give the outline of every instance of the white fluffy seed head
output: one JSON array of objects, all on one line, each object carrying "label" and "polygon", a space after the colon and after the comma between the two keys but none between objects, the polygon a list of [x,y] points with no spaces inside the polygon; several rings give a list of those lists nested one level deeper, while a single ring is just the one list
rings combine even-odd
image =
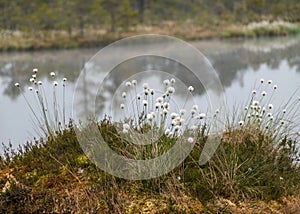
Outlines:
[{"label": "white fluffy seed head", "polygon": [[171,94],[175,92],[175,91],[174,87],[168,87],[167,92]]},{"label": "white fluffy seed head", "polygon": [[252,94],[254,95],[258,92],[256,90],[252,90]]},{"label": "white fluffy seed head", "polygon": [[268,80],[268,84],[272,84],[272,80]]},{"label": "white fluffy seed head", "polygon": [[200,113],[198,117],[200,118],[198,119],[203,119],[207,116],[206,115],[205,113]]},{"label": "white fluffy seed head", "polygon": [[170,129],[166,129],[165,131],[165,135],[167,135],[167,137],[170,133],[171,132]]},{"label": "white fluffy seed head", "polygon": [[186,110],[184,109],[180,109],[180,115],[184,115],[186,112]]},{"label": "white fluffy seed head", "polygon": [[242,121],[239,121],[239,125],[242,126],[244,125],[244,121],[240,120]]},{"label": "white fluffy seed head", "polygon": [[55,80],[53,83],[54,86],[57,86],[58,84],[57,80],[56,82]]},{"label": "white fluffy seed head", "polygon": [[156,100],[156,102],[161,103],[163,102],[163,97],[158,97]]},{"label": "white fluffy seed head", "polygon": [[170,84],[170,81],[167,79],[163,81],[163,84],[167,86]]},{"label": "white fluffy seed head", "polygon": [[188,89],[189,92],[193,92],[194,91],[194,87],[193,86],[189,86]]},{"label": "white fluffy seed head", "polygon": [[171,78],[170,82],[173,84],[177,81],[173,78]]},{"label": "white fluffy seed head", "polygon": [[63,82],[66,82],[67,80],[67,78],[63,78]]},{"label": "white fluffy seed head", "polygon": [[132,82],[131,82],[133,86],[136,86],[137,84],[137,80],[132,80]]},{"label": "white fluffy seed head", "polygon": [[168,110],[169,108],[169,103],[165,102],[163,105],[163,108]]},{"label": "white fluffy seed head", "polygon": [[259,106],[259,101],[255,100],[252,102],[253,107],[254,106]]},{"label": "white fluffy seed head", "polygon": [[16,86],[14,87],[20,87],[20,84],[18,83],[13,84]]},{"label": "white fluffy seed head", "polygon": [[168,114],[168,110],[167,109],[163,109],[163,114],[166,115]]},{"label": "white fluffy seed head", "polygon": [[260,80],[261,83],[264,83],[264,79],[262,77]]},{"label": "white fluffy seed head", "polygon": [[282,113],[283,111],[283,114],[285,114],[287,110],[285,109],[283,109]]},{"label": "white fluffy seed head", "polygon": [[123,98],[126,98],[126,94],[127,96],[126,92],[123,92],[122,95]]},{"label": "white fluffy seed head", "polygon": [[196,110],[195,109],[191,109],[191,113],[193,116],[196,112]]},{"label": "white fluffy seed head", "polygon": [[153,119],[153,114],[149,113],[151,114],[147,114],[147,119],[151,122]]},{"label": "white fluffy seed head", "polygon": [[178,123],[177,122],[174,118],[171,122],[171,125],[174,126]]},{"label": "white fluffy seed head", "polygon": [[179,125],[176,125],[174,129],[176,132],[179,131],[180,127]]},{"label": "white fluffy seed head", "polygon": [[266,96],[267,94],[266,90],[265,92],[264,90],[261,94],[262,96]]},{"label": "white fluffy seed head", "polygon": [[140,100],[141,98],[140,94],[137,94],[137,99]]},{"label": "white fluffy seed head", "polygon": [[155,92],[154,89],[150,89],[150,94],[153,95],[154,95]]},{"label": "white fluffy seed head", "polygon": [[50,75],[52,77],[54,77],[56,75],[55,72],[51,72]]},{"label": "white fluffy seed head", "polygon": [[34,78],[30,78],[29,80],[32,84],[33,82],[34,84],[35,80]]},{"label": "white fluffy seed head", "polygon": [[144,83],[143,86],[144,89],[148,89],[149,88],[149,84],[148,83]]},{"label": "white fluffy seed head", "polygon": [[34,89],[32,87],[28,87],[28,90],[31,91]]},{"label": "white fluffy seed head", "polygon": [[123,125],[123,129],[129,130],[130,128],[129,124],[128,123],[124,123]]},{"label": "white fluffy seed head", "polygon": [[170,117],[171,115],[171,119],[174,119],[178,116],[177,113],[171,113]]},{"label": "white fluffy seed head", "polygon": [[143,100],[143,105],[146,106],[148,105],[148,101],[147,100]]},{"label": "white fluffy seed head", "polygon": [[38,85],[42,85],[42,81],[38,81]]},{"label": "white fluffy seed head", "polygon": [[182,118],[180,118],[179,123],[179,125],[183,125],[185,120]]},{"label": "white fluffy seed head", "polygon": [[149,89],[144,89],[144,94],[147,96],[149,93]]},{"label": "white fluffy seed head", "polygon": [[194,141],[195,140],[191,137],[189,137],[187,141],[189,142],[187,143],[193,143]]},{"label": "white fluffy seed head", "polygon": [[123,109],[125,108],[125,106],[122,102],[122,104],[120,104],[120,108]]},{"label": "white fluffy seed head", "polygon": [[273,105],[271,104],[269,104],[268,107],[269,109],[273,109]]},{"label": "white fluffy seed head", "polygon": [[279,87],[276,85],[274,85],[273,88],[275,90]]},{"label": "white fluffy seed head", "polygon": [[131,81],[130,83],[129,81],[124,84],[128,87],[132,86],[131,85]]},{"label": "white fluffy seed head", "polygon": [[156,104],[155,102],[155,108],[158,109],[161,107],[161,104],[157,102]]},{"label": "white fluffy seed head", "polygon": [[37,68],[33,68],[33,73],[37,73],[38,71],[38,69]]}]

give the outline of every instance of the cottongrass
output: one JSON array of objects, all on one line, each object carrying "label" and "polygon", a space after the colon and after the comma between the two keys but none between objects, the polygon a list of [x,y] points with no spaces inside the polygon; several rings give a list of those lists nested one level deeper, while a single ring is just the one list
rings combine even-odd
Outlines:
[{"label": "cottongrass", "polygon": [[[31,112],[33,117],[32,120],[34,124],[37,128],[37,131],[40,135],[53,138],[57,132],[60,132],[66,128],[67,128],[66,123],[66,102],[65,97],[67,81],[67,78],[63,78],[61,86],[62,86],[61,91],[57,90],[60,84],[56,78],[56,73],[51,71],[50,75],[53,81],[52,84],[52,101],[47,97],[49,97],[46,93],[45,86],[42,81],[38,79],[38,69],[34,67],[33,72],[29,81],[31,85],[28,87],[28,91],[30,91],[36,103],[29,102],[31,101],[25,96],[25,92],[23,88],[19,83],[15,83],[15,86],[18,88]],[[62,100],[58,100],[58,93],[62,93]],[[52,106],[50,106],[50,102],[52,102]]]},{"label": "cottongrass", "polygon": [[[299,194],[300,168],[300,155],[299,134],[298,136],[300,117],[299,118],[300,101],[295,96],[298,90],[289,98],[287,102],[280,106],[273,104],[276,94],[278,86],[273,84],[272,80],[265,81],[262,78],[249,95],[249,98],[244,106],[237,108],[227,119],[226,129],[222,135],[222,140],[220,145],[213,157],[205,167],[201,167],[198,172],[191,170],[200,177],[198,181],[198,191],[206,192],[202,197],[209,195],[212,197],[228,197],[238,201],[245,198],[277,199],[284,195],[291,193],[295,194]],[[207,184],[208,188],[204,188]]]},{"label": "cottongrass", "polygon": [[280,20],[279,21],[275,21],[271,22],[265,20],[260,22],[255,22],[249,23],[246,27],[246,29],[251,30],[259,29],[264,28],[271,28],[269,29],[281,27],[293,28],[297,27],[297,26],[291,23]]},{"label": "cottongrass", "polygon": [[[199,166],[198,161],[207,139],[207,134],[193,135],[206,129],[210,122],[209,113],[205,114],[200,111],[201,107],[195,105],[190,108],[181,105],[178,111],[173,111],[171,101],[176,89],[174,80],[167,80],[163,81],[166,90],[162,93],[151,89],[150,84],[144,84],[142,91],[138,95],[138,84],[135,80],[125,83],[126,95],[125,100],[120,93],[120,99],[125,102],[120,107],[120,111],[124,113],[124,119],[120,124],[120,133],[116,129],[116,125],[108,118],[100,122],[99,129],[109,146],[118,153],[133,159],[145,159],[154,158],[171,148],[175,140],[185,131],[192,134],[186,137],[186,143],[195,144],[194,149],[182,164],[166,175],[146,181],[128,181],[111,176],[96,168],[82,153],[73,129],[68,130],[49,141],[43,150],[31,150],[17,160],[23,165],[18,169],[23,169],[24,164],[30,165],[30,172],[19,175],[26,185],[32,185],[31,178],[27,180],[26,176],[31,175],[32,171],[31,165],[40,166],[42,176],[34,186],[42,182],[42,189],[49,184],[48,180],[55,175],[54,185],[58,184],[61,191],[61,183],[55,182],[65,174],[69,175],[77,181],[77,185],[73,185],[68,192],[72,192],[72,187],[87,184],[92,184],[79,192],[86,195],[86,199],[97,198],[97,207],[101,198],[120,214],[123,196],[119,194],[122,189],[125,193],[134,192],[134,197],[140,193],[157,196],[159,194],[168,194],[170,204],[180,204],[179,195],[191,195],[204,203],[212,199],[227,198],[234,202],[239,202],[244,199],[248,200],[257,199],[279,199],[283,196],[299,194],[300,172],[295,160],[299,155],[296,144],[300,137],[299,126],[299,108],[300,98],[293,97],[280,107],[272,100],[276,94],[277,86],[273,85],[273,81],[260,81],[255,88],[249,95],[249,99],[231,116],[227,111],[228,119],[223,121],[226,125],[226,130],[222,133],[222,141],[215,154],[205,165]],[[154,143],[155,133],[161,133],[159,140],[160,151],[149,145],[132,145],[126,140],[126,136],[131,135],[134,131],[146,135],[150,133],[151,139],[150,143]],[[37,77],[33,77],[32,93],[42,93],[41,89],[42,85],[35,84]],[[222,119],[223,110],[217,109],[213,115],[218,119]],[[39,195],[49,194],[49,188]],[[15,86],[21,89],[20,83]],[[169,86],[175,89],[168,90]],[[32,198],[32,193],[27,196]],[[190,92],[190,86],[186,90]],[[261,94],[265,91],[265,97]],[[25,192],[21,192],[22,197]]]},{"label": "cottongrass", "polygon": [[[142,92],[138,93],[139,89],[137,80],[126,81],[125,84],[124,90],[121,94],[123,101],[120,105],[120,110],[125,122],[130,125],[130,128],[125,131],[129,131],[131,138],[134,134],[134,131],[140,131],[146,135],[146,130],[152,133],[150,138],[145,137],[145,140],[150,140],[149,143],[153,143],[164,134],[171,138],[176,138],[188,132],[192,135],[191,126],[197,126],[199,131],[205,123],[206,114],[199,111],[198,106],[194,105],[190,110],[186,109],[185,103],[181,108],[176,108],[176,101],[173,100],[173,97],[176,92],[176,80],[172,78],[170,79],[165,79],[162,83],[165,91],[161,92],[150,87],[149,83],[142,83]],[[185,92],[190,93],[194,90],[194,86],[188,86]]]},{"label": "cottongrass", "polygon": [[273,86],[273,81],[269,79],[266,83],[262,78],[259,83],[249,96],[249,101],[245,104],[244,111],[240,112],[236,112],[236,114],[241,116],[236,116],[237,120],[244,125],[251,126],[262,131],[277,141],[285,136],[295,136],[295,133],[297,133],[297,129],[299,130],[300,113],[299,111],[300,107],[300,103],[295,96],[295,94],[300,91],[297,90],[286,102],[279,106],[274,104],[278,87],[275,83]]}]

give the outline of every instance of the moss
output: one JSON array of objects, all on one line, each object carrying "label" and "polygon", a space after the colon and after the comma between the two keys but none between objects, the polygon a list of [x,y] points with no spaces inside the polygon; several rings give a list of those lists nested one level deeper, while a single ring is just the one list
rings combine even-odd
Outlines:
[{"label": "moss", "polygon": [[[254,205],[263,210],[261,203],[271,207],[266,210],[270,212],[286,208],[281,199],[292,195],[296,196],[300,194],[300,170],[291,163],[292,146],[297,142],[285,137],[278,143],[279,147],[274,147],[274,143],[267,133],[258,130],[254,127],[247,126],[225,132],[220,146],[210,162],[203,166],[199,166],[197,162],[207,138],[202,134],[188,158],[179,166],[168,174],[156,179],[137,181],[129,181],[111,176],[97,168],[87,157],[83,152],[77,140],[73,126],[67,129],[57,133],[56,137],[26,144],[23,151],[18,152],[8,160],[2,160],[2,167],[0,171],[0,213],[53,212],[60,213],[65,212],[84,213],[88,212],[137,213],[194,213],[237,212],[243,210],[251,210]],[[116,135],[114,127],[108,123],[100,123],[99,128],[105,135],[106,139],[111,139],[110,144],[111,148],[116,149],[123,146],[120,136]],[[164,137],[160,140],[168,144],[168,138]],[[246,204],[239,203],[243,200]],[[180,176],[180,181],[176,178]]]}]

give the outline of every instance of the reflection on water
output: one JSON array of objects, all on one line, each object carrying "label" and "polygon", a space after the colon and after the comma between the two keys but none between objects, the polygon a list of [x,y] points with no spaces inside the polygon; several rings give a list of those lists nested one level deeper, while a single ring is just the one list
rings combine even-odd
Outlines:
[{"label": "reflection on water", "polygon": [[[228,100],[228,106],[238,103],[244,102],[247,96],[254,86],[254,82],[262,77],[266,79],[272,79],[279,87],[278,94],[275,98],[279,104],[287,100],[300,85],[300,39],[296,38],[284,37],[286,38],[262,39],[250,40],[212,41],[190,42],[209,58],[213,66],[217,72],[224,87]],[[45,81],[51,82],[49,72],[56,71],[58,78],[68,77],[67,104],[67,108],[71,108],[74,85],[82,67],[85,62],[99,50],[97,49],[84,49],[80,50],[47,51],[33,52],[20,52],[0,53],[0,91],[1,95],[0,104],[0,141],[6,143],[11,141],[13,145],[21,144],[37,135],[34,131],[33,123],[30,117],[30,112],[27,107],[25,102],[19,92],[14,86],[14,82],[19,82],[26,96],[31,96],[27,90],[32,69],[37,66],[40,71],[39,76]],[[147,68],[142,68],[149,70],[163,70],[164,66],[171,66],[175,73],[179,74],[179,79],[183,79],[187,85],[194,85],[198,93],[205,95],[203,87],[195,79],[192,75],[186,75],[180,78],[181,65],[163,60],[158,64],[151,64],[151,59]],[[100,100],[104,101],[109,99],[124,80],[122,76],[117,75],[108,79],[109,86],[105,93],[101,95]],[[138,65],[129,64],[128,70],[140,69]],[[88,104],[83,101],[77,104],[81,105],[88,110]],[[105,108],[101,101],[98,108]],[[143,81],[151,83],[151,77]],[[155,82],[164,81],[155,79]],[[146,58],[142,60],[150,60]],[[68,115],[70,116],[71,110]]]}]

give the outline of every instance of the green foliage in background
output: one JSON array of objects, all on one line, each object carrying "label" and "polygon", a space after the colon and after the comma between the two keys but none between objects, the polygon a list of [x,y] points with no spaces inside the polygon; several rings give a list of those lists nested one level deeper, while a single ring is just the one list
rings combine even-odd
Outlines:
[{"label": "green foliage in background", "polygon": [[300,4],[298,0],[237,0],[189,0],[185,1],[177,0],[167,0],[163,1],[153,0],[91,0],[83,1],[75,0],[71,1],[59,0],[46,1],[38,0],[18,0],[14,1],[4,0],[0,0],[0,29],[27,31],[34,34],[36,31],[45,30],[66,30],[71,36],[74,31],[78,32],[78,35],[83,36],[87,28],[105,29],[109,31],[114,32],[119,29],[127,31],[131,27],[137,24],[155,25],[159,25],[164,21],[173,21],[182,22],[187,20],[191,20],[204,26],[225,24],[232,23],[247,23],[264,19],[272,20],[281,19],[292,22],[298,22],[300,18],[299,12]]}]

